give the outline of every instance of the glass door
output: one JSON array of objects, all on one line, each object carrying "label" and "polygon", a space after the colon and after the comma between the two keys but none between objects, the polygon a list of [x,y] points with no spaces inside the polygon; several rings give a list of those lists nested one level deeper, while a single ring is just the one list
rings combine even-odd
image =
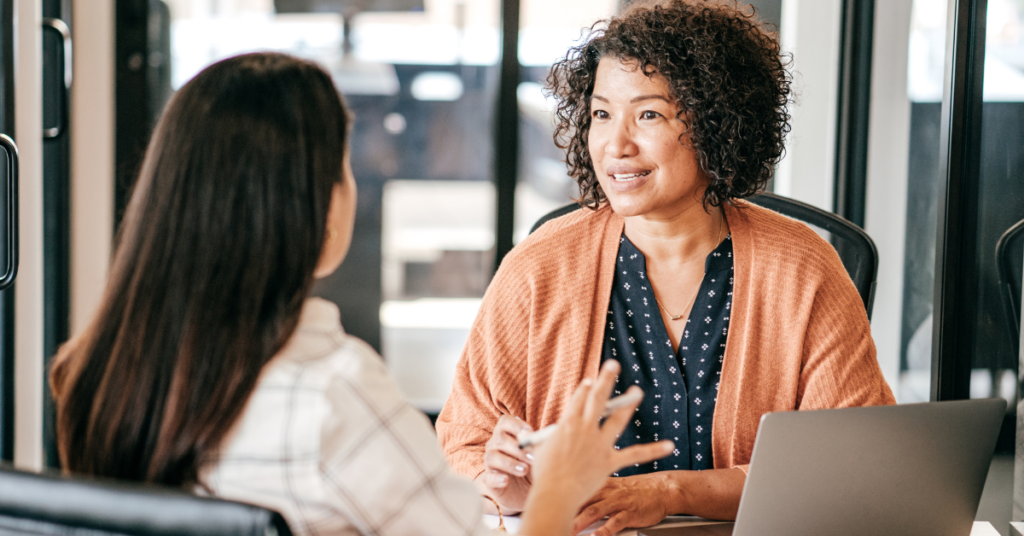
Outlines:
[{"label": "glass door", "polygon": [[1014,329],[1020,322],[1004,309],[997,256],[1001,236],[1024,217],[1024,67],[1020,33],[1024,4],[1018,0],[949,0],[947,7],[941,105],[932,123],[936,127],[937,187],[934,286],[930,340],[931,368],[931,400],[1002,397],[1008,401],[1004,423],[977,517],[991,521],[1001,533],[1008,534],[1013,491],[1013,457],[1018,389]]},{"label": "glass door", "polygon": [[427,413],[438,411],[445,400],[457,359],[493,269],[495,204],[493,131],[500,51],[499,0],[424,0],[317,0],[131,0],[117,3],[117,208],[123,209],[150,132],[169,95],[207,65],[235,54],[272,49],[314,60],[328,69],[354,113],[352,163],[359,194],[354,236],[346,262],[334,275],[318,283],[314,293],[338,304],[346,331],[372,344],[390,364],[405,395]]}]

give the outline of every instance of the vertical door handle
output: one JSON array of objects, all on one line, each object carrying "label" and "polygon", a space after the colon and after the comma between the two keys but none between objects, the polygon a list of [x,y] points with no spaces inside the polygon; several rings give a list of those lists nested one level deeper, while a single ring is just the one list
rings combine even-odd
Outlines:
[{"label": "vertical door handle", "polygon": [[72,82],[73,70],[73,45],[70,30],[62,20],[55,18],[43,18],[43,31],[52,31],[57,33],[62,42],[61,57],[64,63],[63,82],[63,87],[61,91],[61,102],[62,108],[59,123],[53,127],[44,127],[43,135],[44,139],[50,139],[58,137],[66,130],[69,114],[68,106],[70,101],[69,94]]},{"label": "vertical door handle", "polygon": [[3,237],[6,255],[5,263],[0,266],[4,271],[0,277],[0,290],[6,289],[12,285],[16,277],[19,263],[18,226],[18,210],[19,206],[18,199],[19,169],[18,149],[14,141],[6,135],[0,133],[0,147],[6,155],[7,173],[2,184],[3,191],[6,195],[6,209],[4,214],[6,233]]}]

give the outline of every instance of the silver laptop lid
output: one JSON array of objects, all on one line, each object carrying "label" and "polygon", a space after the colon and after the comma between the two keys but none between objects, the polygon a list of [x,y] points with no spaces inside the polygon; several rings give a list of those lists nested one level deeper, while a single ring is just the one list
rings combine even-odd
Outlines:
[{"label": "silver laptop lid", "polygon": [[735,525],[642,529],[639,534],[649,536],[693,536],[717,534],[739,536],[899,535],[904,536],[966,536],[970,533],[1007,403],[1000,399],[991,399],[877,407],[774,413],[762,417]]},{"label": "silver laptop lid", "polygon": [[894,534],[909,536],[964,536],[970,533],[1006,406],[1001,398],[894,406],[774,413],[762,417],[737,517],[734,536],[796,536]]}]

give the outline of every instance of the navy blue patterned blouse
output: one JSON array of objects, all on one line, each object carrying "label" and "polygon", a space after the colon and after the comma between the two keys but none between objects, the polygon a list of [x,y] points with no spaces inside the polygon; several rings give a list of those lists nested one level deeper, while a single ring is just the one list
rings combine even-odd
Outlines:
[{"label": "navy blue patterned blouse", "polygon": [[614,476],[626,476],[664,470],[700,470],[713,468],[711,437],[714,411],[728,331],[733,285],[733,265],[731,236],[727,237],[705,260],[705,277],[697,294],[677,352],[673,352],[653,291],[646,277],[646,258],[624,235],[620,240],[616,270],[609,306],[602,360],[617,359],[622,368],[613,394],[621,394],[631,385],[639,385],[646,394],[632,421],[619,438],[616,448],[665,439],[674,439],[676,450],[665,459],[622,469]]}]

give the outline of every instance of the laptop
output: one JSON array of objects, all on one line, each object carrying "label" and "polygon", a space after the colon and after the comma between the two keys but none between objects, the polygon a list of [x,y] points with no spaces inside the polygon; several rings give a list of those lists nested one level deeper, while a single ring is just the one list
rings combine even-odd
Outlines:
[{"label": "laptop", "polygon": [[986,399],[891,406],[771,413],[762,417],[735,523],[642,529],[637,533],[643,536],[853,536],[876,535],[927,536],[966,536],[970,534],[1006,407],[1005,399]]}]

